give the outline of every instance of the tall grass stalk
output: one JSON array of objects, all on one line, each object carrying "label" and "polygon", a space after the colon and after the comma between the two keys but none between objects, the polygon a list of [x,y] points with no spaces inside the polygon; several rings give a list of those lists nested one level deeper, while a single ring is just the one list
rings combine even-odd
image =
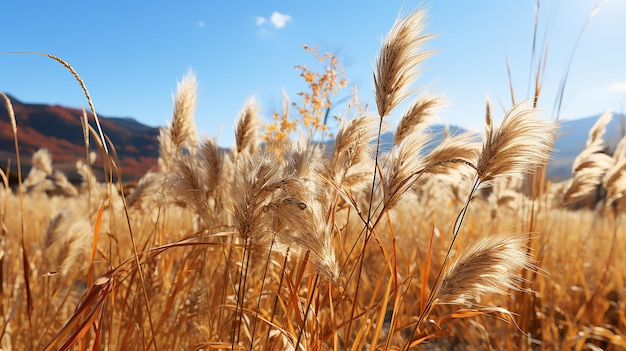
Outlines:
[{"label": "tall grass stalk", "polygon": [[[143,176],[132,190],[114,186],[113,172],[121,179],[118,154],[106,134],[89,126],[87,113],[81,117],[86,157],[76,167],[82,181],[71,190],[46,195],[46,186],[59,191],[65,184],[45,151],[36,153],[30,175],[14,194],[3,172],[4,189],[0,189],[2,235],[0,309],[2,349],[263,349],[396,350],[423,347],[435,349],[473,348],[484,349],[553,348],[573,349],[624,348],[621,310],[624,292],[622,227],[624,201],[623,166],[625,142],[611,156],[603,155],[606,166],[596,186],[608,196],[596,198],[602,206],[575,209],[561,206],[569,184],[546,185],[543,173],[530,182],[526,175],[542,168],[550,157],[557,125],[536,116],[546,57],[539,60],[533,96],[520,104],[511,90],[513,105],[497,125],[488,101],[483,142],[473,134],[448,135],[436,146],[428,127],[442,104],[440,95],[410,90],[422,62],[433,53],[422,48],[432,35],[422,34],[426,12],[421,10],[397,20],[381,48],[374,75],[376,111],[342,119],[333,147],[327,149],[307,138],[261,145],[259,107],[252,99],[245,103],[237,120],[234,147],[223,151],[214,139],[199,140],[193,119],[197,84],[191,72],[178,84],[171,123],[160,132],[159,166]],[[398,105],[416,95],[401,118],[388,152],[382,152],[383,125]],[[104,178],[95,173],[95,147],[105,165]],[[591,145],[602,144],[600,126],[590,132]],[[17,125],[13,116],[14,140],[20,168]],[[592,165],[586,157],[600,152],[583,152],[578,165]],[[603,208],[611,223],[597,219]],[[532,229],[523,234],[510,233],[512,228]],[[538,42],[535,28],[532,61]],[[6,263],[20,259],[19,267]],[[308,117],[320,111],[305,111]]]}]

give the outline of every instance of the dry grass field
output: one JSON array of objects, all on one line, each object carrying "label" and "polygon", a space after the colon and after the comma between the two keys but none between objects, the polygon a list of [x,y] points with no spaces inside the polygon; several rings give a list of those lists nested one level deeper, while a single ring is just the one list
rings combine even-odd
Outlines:
[{"label": "dry grass field", "polygon": [[[576,158],[571,179],[557,185],[544,180],[543,166],[550,160],[557,124],[537,118],[533,101],[516,103],[505,116],[493,116],[488,103],[482,140],[472,134],[448,135],[433,149],[428,127],[440,103],[438,97],[411,90],[421,63],[432,54],[421,47],[431,36],[422,33],[425,13],[419,10],[398,21],[383,43],[374,71],[375,111],[343,118],[331,149],[312,141],[315,134],[325,132],[321,119],[334,91],[344,84],[334,57],[314,54],[331,66],[322,76],[301,68],[312,89],[298,106],[304,120],[289,120],[289,101],[264,130],[254,100],[243,107],[236,129],[236,144],[226,153],[211,138],[200,140],[194,126],[196,82],[190,74],[179,83],[171,123],[161,131],[159,164],[133,187],[108,180],[120,171],[113,145],[107,142],[106,132],[85,125],[85,158],[76,163],[83,182],[75,186],[55,170],[50,156],[44,148],[33,155],[33,166],[17,187],[10,187],[5,174],[0,192],[0,349],[5,350],[587,350],[626,350],[626,232],[623,196],[626,192],[626,138],[612,154],[606,152],[602,138],[609,114],[601,117],[589,134],[587,149]],[[390,113],[405,100],[411,103],[395,131],[395,140],[390,152],[380,153],[380,137]],[[92,164],[102,162],[106,174],[93,174]],[[19,130],[13,120],[17,159],[19,155]],[[286,138],[295,130],[304,131],[297,141]]]}]

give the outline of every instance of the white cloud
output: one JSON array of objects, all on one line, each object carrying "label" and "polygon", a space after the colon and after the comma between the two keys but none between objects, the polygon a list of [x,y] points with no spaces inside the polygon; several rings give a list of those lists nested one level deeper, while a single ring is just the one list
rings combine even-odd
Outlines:
[{"label": "white cloud", "polygon": [[274,11],[269,18],[270,19],[264,17],[258,16],[256,18],[256,25],[259,26],[269,25],[277,29],[280,29],[286,26],[287,22],[292,20],[291,16]]},{"label": "white cloud", "polygon": [[285,26],[288,21],[291,21],[291,16],[277,12],[273,12],[270,18],[270,20],[272,24],[275,28],[279,29]]},{"label": "white cloud", "polygon": [[616,82],[609,85],[608,89],[611,91],[621,93],[626,93],[626,81],[622,81],[624,82]]},{"label": "white cloud", "polygon": [[263,17],[258,16],[256,19],[256,25],[259,26],[260,26],[267,22],[267,19]]}]

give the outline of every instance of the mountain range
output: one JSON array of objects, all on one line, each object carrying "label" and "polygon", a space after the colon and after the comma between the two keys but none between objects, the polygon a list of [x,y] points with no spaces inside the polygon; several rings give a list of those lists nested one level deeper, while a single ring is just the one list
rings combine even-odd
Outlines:
[{"label": "mountain range", "polygon": [[[76,161],[85,159],[85,151],[81,121],[82,110],[75,108],[56,105],[25,103],[9,95],[14,110],[17,123],[19,144],[23,173],[30,169],[31,155],[40,148],[47,147],[52,156],[54,168],[64,172],[70,180],[77,180],[78,176],[75,170]],[[149,170],[156,167],[158,156],[158,142],[159,128],[147,126],[131,118],[120,118],[99,116],[102,129],[114,145],[120,161],[122,174],[125,181],[135,181]],[[559,125],[558,137],[552,158],[547,168],[547,177],[553,181],[570,178],[573,160],[585,147],[589,130],[600,115],[573,120],[561,121]],[[15,171],[15,155],[12,128],[5,105],[1,103],[0,110],[0,167],[6,170],[6,165],[10,162],[13,175]],[[614,114],[604,137],[609,153],[615,146],[626,132],[626,125],[623,115]],[[442,137],[445,125],[433,125],[428,128],[435,136],[434,145]],[[393,133],[386,133],[381,136],[381,143],[383,150],[388,149],[393,142]],[[464,128],[449,126],[450,133],[455,134],[464,132]],[[88,119],[93,126],[93,117]]]},{"label": "mountain range", "polygon": [[[79,180],[75,165],[78,160],[85,160],[86,156],[81,118],[83,111],[79,109],[54,105],[25,103],[7,94],[11,101],[15,116],[23,174],[27,174],[31,164],[31,155],[40,148],[45,147],[50,151],[53,161],[53,167],[65,173],[71,181]],[[158,138],[159,132],[157,128],[144,125],[131,118],[116,118],[99,116],[101,127],[114,146],[120,161],[122,175],[125,181],[136,180],[157,164],[159,143]],[[0,103],[0,167],[5,170],[10,161],[12,174],[15,175],[16,167],[16,159],[12,127],[4,103]],[[89,124],[95,127],[94,118],[90,115]],[[93,167],[102,169],[97,161]],[[96,150],[92,139],[92,150]]]}]

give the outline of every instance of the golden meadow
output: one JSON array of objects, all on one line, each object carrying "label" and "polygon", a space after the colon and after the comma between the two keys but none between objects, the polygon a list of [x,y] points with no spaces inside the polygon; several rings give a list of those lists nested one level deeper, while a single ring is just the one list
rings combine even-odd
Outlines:
[{"label": "golden meadow", "polygon": [[[503,116],[493,116],[487,101],[484,134],[447,135],[435,146],[429,128],[442,99],[412,88],[422,62],[433,54],[422,47],[432,37],[424,32],[425,11],[419,10],[397,21],[383,42],[374,68],[375,108],[361,108],[355,96],[330,144],[312,142],[327,134],[325,116],[335,92],[347,85],[336,57],[305,46],[325,67],[320,74],[304,66],[296,67],[311,89],[300,94],[301,103],[286,103],[267,126],[259,118],[259,106],[251,99],[242,109],[235,130],[236,143],[229,151],[218,148],[216,139],[197,137],[194,121],[196,81],[190,73],[179,83],[171,123],[161,130],[159,165],[132,186],[121,183],[114,145],[107,142],[106,130],[101,130],[85,84],[69,63],[51,55],[75,76],[87,96],[93,117],[84,114],[85,158],[76,164],[83,183],[70,184],[64,174],[54,170],[50,154],[44,148],[32,155],[33,166],[16,187],[10,187],[4,172],[0,198],[1,245],[0,346],[4,350],[327,350],[624,350],[626,346],[624,195],[626,191],[626,138],[609,154],[602,138],[611,114],[604,114],[590,131],[586,149],[575,159],[571,179],[556,184],[545,180],[545,165],[551,156],[558,124],[535,116],[540,81],[532,100],[517,103]],[[388,117],[403,102],[410,104],[394,131],[394,143],[381,152],[381,135],[388,130]],[[13,127],[17,162],[20,166],[18,122],[12,115],[11,101],[2,93]],[[105,174],[93,174],[96,161],[104,165]]]}]

